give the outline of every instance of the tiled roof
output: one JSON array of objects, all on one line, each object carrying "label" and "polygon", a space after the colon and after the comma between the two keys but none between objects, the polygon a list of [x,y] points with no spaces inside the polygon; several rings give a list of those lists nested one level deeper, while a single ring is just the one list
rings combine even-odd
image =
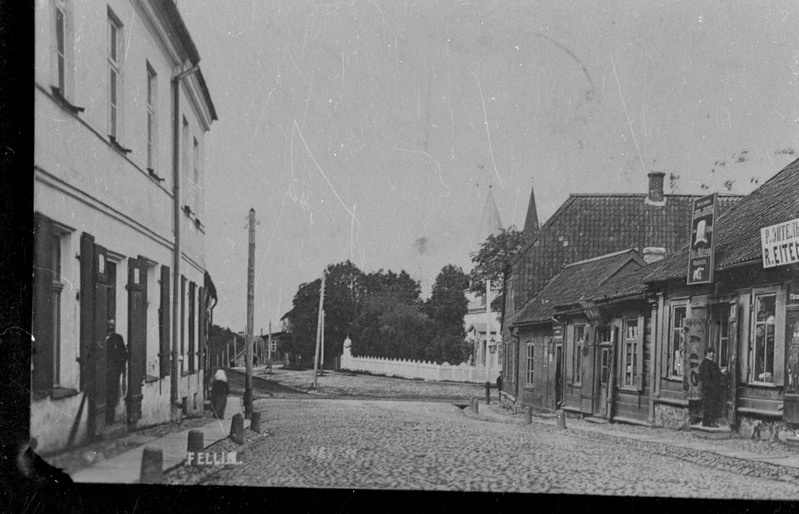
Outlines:
[{"label": "tiled roof", "polygon": [[[799,218],[799,158],[784,168],[760,187],[718,218],[714,230],[716,248],[715,253],[715,269],[719,270],[734,265],[761,260],[761,241],[760,228]],[[650,283],[683,277],[687,275],[688,246],[686,241],[681,250],[665,260],[651,272],[645,280]]]},{"label": "tiled roof", "polygon": [[584,299],[592,299],[595,295],[594,291],[617,276],[611,273],[624,274],[639,268],[643,262],[634,250],[628,250],[582,261],[566,266],[547,283],[536,296],[525,304],[516,315],[513,320],[514,325],[538,323],[550,320],[555,311],[555,307],[559,306],[575,304]]},{"label": "tiled roof", "polygon": [[[513,304],[520,307],[536,294],[547,281],[557,273],[565,263],[575,262],[593,257],[631,248],[636,248],[640,251],[647,247],[658,247],[665,248],[667,256],[688,243],[693,200],[699,196],[691,195],[665,195],[665,205],[654,205],[647,202],[645,194],[572,194],[542,227],[539,235],[519,252],[512,262]],[[733,195],[719,195],[719,212],[724,212],[743,197]],[[516,317],[509,311],[506,315],[506,322]]]}]

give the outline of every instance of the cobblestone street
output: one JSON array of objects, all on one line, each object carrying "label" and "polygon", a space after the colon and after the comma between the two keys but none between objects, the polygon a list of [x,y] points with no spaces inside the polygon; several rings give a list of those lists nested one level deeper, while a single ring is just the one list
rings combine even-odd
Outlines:
[{"label": "cobblestone street", "polygon": [[395,489],[557,493],[728,498],[795,499],[799,494],[796,478],[771,476],[736,459],[714,459],[710,465],[687,455],[684,449],[665,450],[662,445],[572,429],[560,431],[551,426],[536,422],[528,426],[470,415],[451,404],[360,400],[269,400],[257,401],[257,408],[262,414],[262,435],[248,434],[248,442],[238,450],[240,465],[217,467],[190,478],[183,468],[170,473],[170,482],[280,487]]}]

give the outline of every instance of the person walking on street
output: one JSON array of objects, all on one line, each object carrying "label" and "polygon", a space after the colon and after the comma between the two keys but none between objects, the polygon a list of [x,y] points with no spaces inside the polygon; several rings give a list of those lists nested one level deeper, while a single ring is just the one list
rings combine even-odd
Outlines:
[{"label": "person walking on street", "polygon": [[124,380],[126,373],[126,367],[128,360],[128,353],[122,336],[115,332],[115,320],[110,318],[107,322],[107,336],[105,342],[107,360],[106,385],[106,421],[108,425],[114,424],[116,420],[115,411],[120,399],[120,377]]},{"label": "person walking on street", "polygon": [[705,352],[705,357],[699,367],[699,372],[702,390],[704,398],[702,426],[711,427],[719,427],[715,422],[718,416],[717,409],[719,401],[718,397],[721,389],[721,372],[719,367],[714,360],[715,356],[715,352],[713,348],[708,348]]},{"label": "person walking on street", "polygon": [[211,404],[214,416],[218,419],[223,419],[226,406],[227,397],[229,393],[229,387],[225,371],[219,368],[216,372],[213,378],[211,394]]},{"label": "person walking on street", "polygon": [[500,370],[497,378],[496,381],[498,396],[501,402],[501,394],[503,382],[502,373]]}]

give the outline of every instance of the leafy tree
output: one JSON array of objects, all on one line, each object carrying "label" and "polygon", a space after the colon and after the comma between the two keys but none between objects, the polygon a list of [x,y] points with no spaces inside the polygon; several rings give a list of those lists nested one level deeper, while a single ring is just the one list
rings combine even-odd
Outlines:
[{"label": "leafy tree", "polygon": [[463,345],[465,339],[464,318],[468,310],[468,301],[464,293],[469,284],[468,277],[461,268],[450,264],[443,267],[436,279],[432,289],[431,296],[425,304],[423,310],[436,324],[436,333],[434,339],[429,343],[427,353],[429,358],[438,362],[448,362],[452,364],[458,364],[469,358],[471,352],[468,349],[469,345]]},{"label": "leafy tree", "polygon": [[530,239],[521,231],[517,230],[513,225],[506,229],[502,229],[499,235],[491,235],[482,243],[477,253],[472,255],[473,268],[470,275],[471,284],[469,289],[481,296],[485,294],[485,280],[490,279],[494,297],[492,308],[499,310],[502,304],[503,285],[503,270],[513,257]]},{"label": "leafy tree", "polygon": [[[363,282],[364,275],[350,260],[341,263],[330,265],[326,269],[324,309],[325,338],[324,359],[325,363],[332,363],[334,358],[341,350],[341,346],[351,329],[351,325],[357,315],[364,297]],[[292,310],[286,315],[290,326],[290,333],[286,345],[287,351],[302,355],[303,362],[312,364],[315,353],[321,278],[307,284],[302,284],[294,298]]]},{"label": "leafy tree", "polygon": [[[401,333],[402,329],[392,324],[400,322],[401,314],[407,317],[406,321],[413,323],[413,328],[408,330],[412,332],[425,323],[421,320],[410,316],[411,311],[418,311],[421,305],[420,296],[421,291],[420,284],[414,280],[403,270],[398,274],[391,271],[385,272],[381,269],[376,272],[365,275],[362,281],[363,302],[359,305],[360,309],[352,326],[352,351],[354,355],[361,355],[389,357],[397,355],[401,358],[413,358],[414,350],[397,353],[402,345],[409,348],[418,343],[416,338],[404,338],[395,335]],[[425,342],[431,338],[425,335]]]}]

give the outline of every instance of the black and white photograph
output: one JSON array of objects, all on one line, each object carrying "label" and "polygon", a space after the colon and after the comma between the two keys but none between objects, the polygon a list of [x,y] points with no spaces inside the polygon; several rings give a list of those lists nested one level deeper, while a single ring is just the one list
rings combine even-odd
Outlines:
[{"label": "black and white photograph", "polygon": [[799,7],[795,2],[444,0],[35,0],[33,10],[33,163],[29,289],[31,324],[13,332],[30,338],[29,440],[19,461],[36,458],[77,484],[157,484],[185,491],[240,485],[257,495],[279,489],[299,496],[321,490],[510,493],[625,498],[795,500],[799,499]]}]

